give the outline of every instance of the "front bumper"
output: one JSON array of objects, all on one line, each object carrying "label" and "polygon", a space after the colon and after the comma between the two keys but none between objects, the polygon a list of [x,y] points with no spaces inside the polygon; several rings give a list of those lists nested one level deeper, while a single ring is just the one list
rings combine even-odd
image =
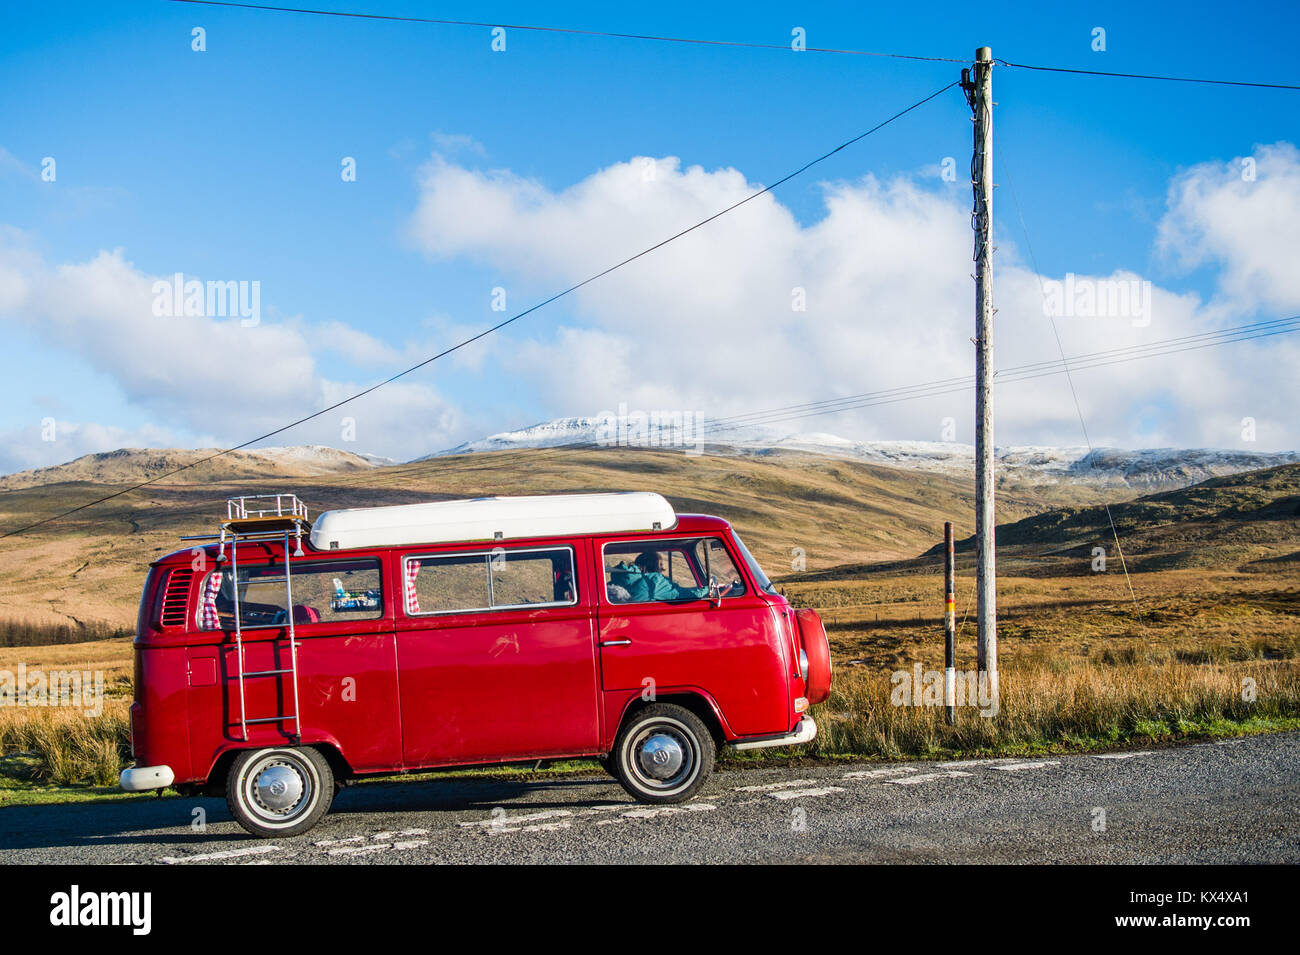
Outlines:
[{"label": "front bumper", "polygon": [[763,738],[754,740],[743,740],[730,744],[730,748],[737,750],[746,750],[803,744],[811,741],[816,737],[817,729],[815,722],[811,716],[805,715],[796,726],[793,732],[784,736]]},{"label": "front bumper", "polygon": [[174,774],[172,769],[164,764],[159,766],[133,767],[123,770],[120,776],[120,788],[128,792],[137,792],[160,789],[170,786],[174,781]]}]

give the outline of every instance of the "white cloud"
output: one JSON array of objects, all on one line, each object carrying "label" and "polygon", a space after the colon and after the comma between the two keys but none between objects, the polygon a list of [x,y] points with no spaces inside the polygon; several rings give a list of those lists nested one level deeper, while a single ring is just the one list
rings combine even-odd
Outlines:
[{"label": "white cloud", "polygon": [[133,429],[95,422],[79,422],[57,418],[52,418],[0,434],[0,474],[61,464],[87,454],[127,447],[167,447],[182,446],[193,438],[170,429],[149,425]]},{"label": "white cloud", "polygon": [[[554,415],[592,413],[626,402],[631,408],[695,410],[720,416],[970,374],[973,368],[970,212],[966,202],[902,176],[885,182],[871,178],[823,185],[827,214],[805,227],[770,193],[574,293],[578,322],[502,351],[499,361],[535,388]],[[476,259],[519,281],[563,288],[732,204],[758,188],[735,169],[684,168],[676,158],[637,158],[602,169],[560,192],[505,171],[478,172],[435,158],[424,168],[410,234],[430,257]],[[1239,446],[1241,417],[1257,418],[1260,448],[1300,446],[1300,435],[1287,410],[1297,349],[1290,340],[1274,339],[1079,372],[1075,380],[1094,444]],[[1256,302],[1286,302],[1299,273],[1286,271],[1273,248],[1296,250],[1295,217],[1267,216],[1251,199],[1238,224],[1231,211],[1235,189],[1224,181],[1221,194],[1201,188],[1174,189],[1170,216],[1198,224],[1194,233],[1169,227],[1161,233],[1168,249],[1223,264],[1225,296],[1254,291]],[[1157,341],[1218,328],[1229,318],[1228,304],[1152,286],[1149,325],[1122,318],[1058,318],[1066,353],[1072,355]],[[1018,262],[1011,244],[1004,240],[996,294],[998,367],[1060,358],[1056,338],[1044,312],[1040,279]],[[972,399],[961,393],[788,423],[784,427],[833,431],[862,439],[938,438],[944,416],[958,421],[958,440],[971,441]],[[1078,416],[1066,380],[1055,376],[998,388],[999,443],[1080,444]],[[1292,148],[1259,151],[1260,182],[1284,209],[1300,165]],[[1112,276],[1080,276],[1085,281],[1142,281],[1142,276],[1119,271]],[[1203,215],[1188,215],[1206,194],[1213,198]],[[791,308],[798,288],[806,298],[807,311]],[[1233,238],[1250,230],[1251,241],[1235,245]]]},{"label": "white cloud", "polygon": [[[88,262],[50,266],[30,251],[12,243],[0,247],[0,322],[21,326],[57,353],[69,354],[115,383],[129,403],[153,417],[142,438],[208,435],[225,444],[236,444],[329,405],[373,382],[341,382],[322,375],[317,366],[317,353],[341,349],[362,365],[383,364],[401,354],[366,334],[336,322],[316,328],[299,320],[243,327],[239,318],[154,315],[152,290],[156,278],[139,271],[120,251],[102,251]],[[398,457],[413,457],[457,439],[457,412],[432,387],[400,381],[287,433],[278,443],[322,443]],[[114,447],[130,433],[87,428],[81,432],[80,453]],[[32,446],[18,455],[44,459],[48,449]],[[343,439],[354,428],[356,444]],[[95,435],[108,444],[95,446]]]},{"label": "white cloud", "polygon": [[1159,225],[1159,248],[1186,268],[1210,264],[1218,266],[1222,297],[1241,308],[1275,310],[1290,314],[1300,313],[1300,270],[1295,266],[1300,249],[1300,151],[1288,142],[1256,147],[1252,156],[1196,165],[1178,176],[1169,186],[1168,211]]}]

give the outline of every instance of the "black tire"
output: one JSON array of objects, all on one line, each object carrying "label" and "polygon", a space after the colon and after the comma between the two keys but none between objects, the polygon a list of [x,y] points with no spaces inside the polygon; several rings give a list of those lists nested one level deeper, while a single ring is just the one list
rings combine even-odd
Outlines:
[{"label": "black tire", "polygon": [[684,802],[696,793],[712,771],[716,753],[713,737],[699,717],[683,707],[672,704],[655,703],[631,714],[624,722],[609,758],[615,776],[626,791],[638,801],[655,804]]},{"label": "black tire", "polygon": [[241,752],[234,761],[227,777],[226,794],[227,804],[233,817],[246,831],[263,838],[296,836],[313,828],[328,811],[336,791],[333,773],[327,761],[319,751],[310,747],[272,747]]}]

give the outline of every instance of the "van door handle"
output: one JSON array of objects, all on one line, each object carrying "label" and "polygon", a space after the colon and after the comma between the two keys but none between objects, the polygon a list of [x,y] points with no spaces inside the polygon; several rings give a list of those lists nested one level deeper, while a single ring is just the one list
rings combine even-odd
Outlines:
[{"label": "van door handle", "polygon": [[626,646],[631,644],[630,639],[617,640],[601,641],[598,646],[605,647]]}]

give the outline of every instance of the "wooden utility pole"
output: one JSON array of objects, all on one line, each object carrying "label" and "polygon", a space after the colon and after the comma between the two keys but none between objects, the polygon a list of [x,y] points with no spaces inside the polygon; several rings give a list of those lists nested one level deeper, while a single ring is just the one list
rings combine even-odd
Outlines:
[{"label": "wooden utility pole", "polygon": [[992,55],[989,47],[978,48],[973,72],[966,74],[964,85],[973,114],[974,128],[973,186],[974,200],[973,218],[974,238],[976,331],[975,478],[976,508],[978,665],[980,676],[988,681],[990,695],[996,700],[998,682],[996,602],[994,445],[992,367],[993,308],[992,293],[992,212],[993,194]]}]

